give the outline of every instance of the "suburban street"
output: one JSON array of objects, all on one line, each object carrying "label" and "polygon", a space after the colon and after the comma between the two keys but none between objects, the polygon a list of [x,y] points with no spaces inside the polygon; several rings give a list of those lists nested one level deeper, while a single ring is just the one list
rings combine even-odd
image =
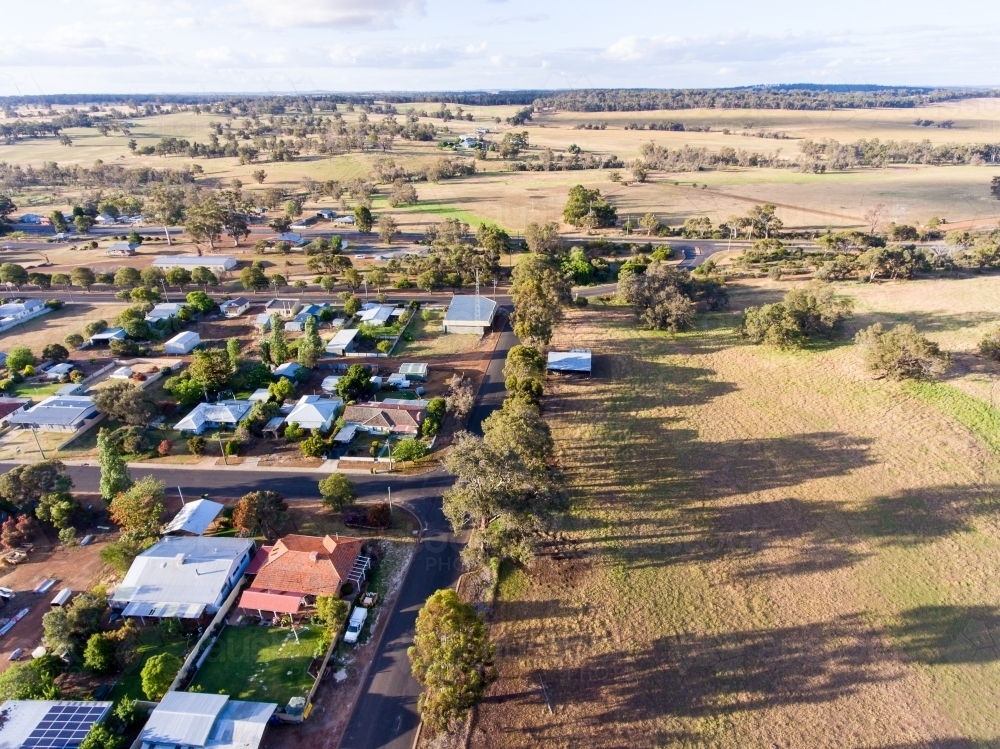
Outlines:
[{"label": "suburban street", "polygon": [[[391,486],[393,502],[404,506],[418,517],[422,527],[420,546],[397,598],[358,701],[340,745],[351,749],[410,748],[418,726],[417,699],[421,688],[412,677],[406,651],[412,641],[417,613],[429,595],[439,589],[455,585],[461,573],[460,540],[455,538],[441,510],[441,496],[453,480],[441,468],[420,475],[352,474],[361,502],[385,499]],[[312,472],[273,472],[232,469],[207,470],[176,467],[130,468],[134,479],[149,474],[163,481],[171,494],[179,488],[188,502],[207,493],[213,499],[235,499],[252,490],[279,490],[289,501],[317,498],[319,474]],[[470,431],[480,432],[483,419],[502,404],[505,395],[503,369],[508,350],[518,343],[503,309],[500,336],[485,375],[469,424]],[[96,465],[67,466],[77,492],[98,493],[100,472]],[[7,470],[15,464],[0,464],[0,470]]]}]

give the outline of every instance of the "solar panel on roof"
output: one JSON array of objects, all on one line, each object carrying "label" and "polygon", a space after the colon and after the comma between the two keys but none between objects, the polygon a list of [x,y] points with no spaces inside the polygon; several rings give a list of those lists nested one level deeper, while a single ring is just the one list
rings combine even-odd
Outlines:
[{"label": "solar panel on roof", "polygon": [[28,737],[21,745],[21,749],[77,749],[88,733],[93,724],[99,721],[108,709],[108,705],[53,705]]}]

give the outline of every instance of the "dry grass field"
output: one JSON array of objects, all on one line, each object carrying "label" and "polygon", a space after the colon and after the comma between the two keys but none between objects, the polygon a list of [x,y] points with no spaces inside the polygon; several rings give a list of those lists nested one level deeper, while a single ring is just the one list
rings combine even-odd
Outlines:
[{"label": "dry grass field", "polygon": [[[62,343],[66,335],[73,333],[83,334],[83,330],[87,323],[99,319],[104,319],[110,324],[129,304],[92,304],[82,301],[74,304],[68,304],[61,309],[46,314],[16,326],[0,335],[0,346],[4,351],[16,346],[27,346],[33,350],[37,357],[45,345],[52,343]],[[85,298],[85,294],[81,291],[80,296]]]},{"label": "dry grass field", "polygon": [[[885,203],[893,220],[915,224],[939,215],[954,224],[990,225],[1000,219],[1000,206],[990,199],[987,186],[1000,167],[940,167],[912,165],[817,175],[777,169],[746,169],[654,174],[648,184],[624,186],[610,181],[610,170],[508,173],[499,159],[476,163],[480,173],[473,177],[417,186],[421,201],[416,207],[392,210],[376,199],[375,209],[393,213],[404,231],[418,229],[449,216],[473,223],[491,220],[519,233],[529,221],[559,220],[568,188],[579,182],[606,192],[624,217],[653,212],[673,226],[692,216],[707,215],[715,222],[765,201],[776,203],[785,226],[821,230],[861,225],[863,212],[875,202]],[[1000,110],[996,100],[969,100],[916,109],[843,110],[820,112],[777,110],[725,110],[705,109],[612,113],[543,112],[517,130],[527,130],[536,156],[545,146],[560,154],[573,142],[587,153],[614,154],[628,163],[637,157],[642,144],[651,140],[674,149],[685,145],[716,150],[727,147],[794,158],[803,139],[833,138],[843,143],[868,138],[954,143],[995,142],[1000,136]],[[434,144],[397,140],[391,152],[341,154],[331,157],[311,154],[292,162],[239,165],[235,158],[199,159],[206,176],[222,182],[239,177],[249,191],[277,187],[298,191],[304,178],[346,180],[367,175],[376,159],[389,156],[407,169],[417,170],[441,156],[456,157]],[[135,156],[127,149],[128,138],[119,135],[103,136],[94,128],[68,129],[74,146],[65,148],[49,138],[0,146],[0,161],[38,166],[47,161],[91,165],[96,159],[130,166],[177,167],[191,163],[188,157]],[[164,135],[207,142],[209,122],[224,119],[217,115],[183,113],[136,119],[132,136],[140,146],[153,145]],[[476,121],[448,123],[441,137],[454,137],[484,126],[496,129],[494,117],[508,118],[517,107],[466,107]],[[15,197],[25,206],[67,209],[74,194],[37,190]],[[626,123],[681,122],[688,128],[709,126],[709,132],[624,130]],[[917,117],[938,122],[953,120],[952,128],[914,126]],[[263,187],[252,182],[250,172],[263,166],[268,176]],[[577,124],[607,122],[607,130],[576,130]],[[752,137],[759,132],[785,134],[783,139]],[[329,199],[306,207],[337,207]],[[413,104],[414,109],[434,110],[436,105]],[[353,122],[358,114],[343,112],[346,122]],[[502,123],[500,134],[513,128]],[[425,120],[441,127],[441,120]]]},{"label": "dry grass field", "polygon": [[[493,620],[501,677],[477,713],[472,743],[475,747],[583,746],[852,747],[996,746],[1000,738],[1000,596],[997,488],[1000,481],[1000,413],[962,385],[972,375],[995,383],[1000,370],[980,364],[978,373],[958,369],[954,379],[919,387],[871,379],[848,341],[788,354],[741,343],[732,330],[743,305],[779,299],[789,285],[761,282],[733,289],[733,311],[702,318],[697,330],[677,336],[635,330],[627,311],[613,308],[574,312],[553,341],[553,347],[586,346],[595,350],[595,379],[550,381],[546,408],[571,490],[573,511],[529,571],[506,570]],[[994,278],[839,287],[857,301],[856,325],[910,319],[962,359],[1000,313]],[[555,710],[550,714],[539,692],[543,682]]]}]

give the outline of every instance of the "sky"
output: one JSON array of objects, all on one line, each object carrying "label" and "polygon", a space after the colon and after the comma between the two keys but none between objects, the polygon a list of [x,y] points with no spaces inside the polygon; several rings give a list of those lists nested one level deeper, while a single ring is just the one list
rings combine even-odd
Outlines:
[{"label": "sky", "polygon": [[874,0],[840,0],[836,3],[637,0],[204,0],[15,0],[4,4],[5,29],[0,39],[0,95],[79,93],[163,93],[564,89],[615,87],[681,88],[804,82],[850,84],[1000,86],[1000,3],[915,0],[891,3]]}]

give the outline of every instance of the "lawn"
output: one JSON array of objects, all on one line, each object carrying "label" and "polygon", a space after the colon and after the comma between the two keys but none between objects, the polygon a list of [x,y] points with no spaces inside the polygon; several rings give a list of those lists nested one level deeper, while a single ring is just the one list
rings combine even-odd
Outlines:
[{"label": "lawn", "polygon": [[[544,405],[570,491],[572,510],[528,570],[505,569],[491,630],[498,647],[501,677],[478,712],[472,747],[586,746],[993,746],[1000,735],[1000,613],[999,446],[994,434],[1000,412],[963,385],[967,370],[960,367],[943,382],[916,386],[872,379],[849,342],[800,352],[780,352],[745,344],[734,335],[735,312],[699,317],[697,330],[675,336],[637,330],[624,309],[573,311],[551,347],[588,346],[595,350],[593,380],[551,379]],[[980,292],[984,279],[838,287],[858,301],[858,326],[878,315],[915,322],[949,349],[966,357],[975,329],[1000,315],[1000,297]],[[785,286],[764,283],[733,289],[733,307],[770,300]],[[1000,369],[982,364],[975,374],[995,382]],[[539,694],[541,680],[556,711],[551,716]]]},{"label": "lawn", "polygon": [[315,680],[307,671],[314,658],[322,658],[325,653],[322,646],[322,630],[320,626],[308,625],[298,629],[298,643],[288,627],[264,627],[263,626],[228,626],[213,647],[212,653],[197,675],[191,690],[229,694],[236,699],[279,703],[279,708],[284,708],[291,697],[307,695]]},{"label": "lawn", "polygon": [[[424,310],[408,327],[407,332],[414,339],[410,341],[401,341],[394,351],[394,356],[420,359],[447,356],[471,352],[481,343],[481,337],[474,334],[446,334],[442,326],[445,312],[441,311]],[[428,319],[424,320],[424,314]]]},{"label": "lawn", "polygon": [[119,678],[114,689],[108,699],[116,701],[126,697],[133,699],[148,700],[142,689],[141,676],[142,668],[150,657],[163,653],[169,653],[183,660],[187,655],[188,640],[184,637],[161,634],[153,627],[147,627],[142,630],[140,644],[136,650],[131,663]]},{"label": "lawn", "polygon": [[64,383],[54,382],[35,383],[23,382],[14,386],[13,391],[9,394],[13,397],[26,398],[31,398],[37,402],[54,393],[64,386]]}]

